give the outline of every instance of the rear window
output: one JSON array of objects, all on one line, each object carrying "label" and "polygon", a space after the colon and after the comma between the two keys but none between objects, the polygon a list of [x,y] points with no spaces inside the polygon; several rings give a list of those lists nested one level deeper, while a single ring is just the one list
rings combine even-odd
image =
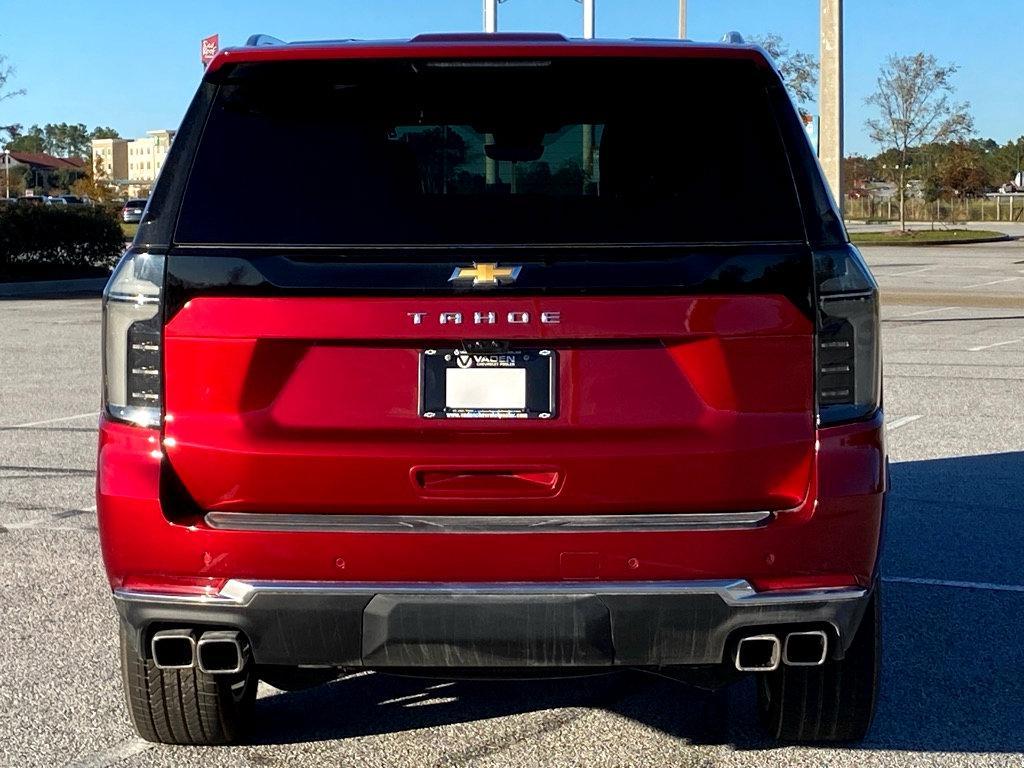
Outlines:
[{"label": "rear window", "polygon": [[803,233],[792,177],[759,71],[750,62],[693,60],[557,60],[549,61],[426,62],[302,62],[241,65],[230,71],[219,89],[195,157],[177,225],[176,242],[195,244],[364,245],[525,244],[643,244],[801,240]]},{"label": "rear window", "polygon": [[125,207],[132,208],[144,208],[147,201],[143,199],[144,200],[129,200],[125,205]]}]

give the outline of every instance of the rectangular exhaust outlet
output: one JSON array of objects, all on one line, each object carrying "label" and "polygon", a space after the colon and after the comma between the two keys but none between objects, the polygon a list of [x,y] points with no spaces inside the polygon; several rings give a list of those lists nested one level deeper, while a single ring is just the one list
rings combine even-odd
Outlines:
[{"label": "rectangular exhaust outlet", "polygon": [[197,659],[199,668],[202,672],[210,674],[233,674],[241,672],[244,668],[247,660],[248,644],[241,632],[233,630],[203,632],[197,644]]},{"label": "rectangular exhaust outlet", "polygon": [[158,669],[186,669],[194,666],[196,658],[196,643],[194,632],[190,629],[169,629],[156,632],[151,640],[151,652],[154,663]]},{"label": "rectangular exhaust outlet", "polygon": [[764,672],[773,671],[779,667],[781,655],[781,645],[778,636],[766,634],[741,638],[736,646],[735,665],[738,670],[744,672]]},{"label": "rectangular exhaust outlet", "polygon": [[821,666],[827,658],[828,642],[827,634],[821,630],[788,633],[785,639],[783,650],[783,662],[790,666]]}]

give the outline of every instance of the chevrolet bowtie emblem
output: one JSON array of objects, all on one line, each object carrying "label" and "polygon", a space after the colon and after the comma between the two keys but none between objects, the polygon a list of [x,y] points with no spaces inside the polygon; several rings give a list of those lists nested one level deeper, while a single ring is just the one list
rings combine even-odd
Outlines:
[{"label": "chevrolet bowtie emblem", "polygon": [[521,266],[499,266],[495,263],[474,263],[473,267],[457,267],[449,278],[449,282],[459,284],[471,283],[472,287],[492,287],[510,284],[516,280],[521,270]]}]

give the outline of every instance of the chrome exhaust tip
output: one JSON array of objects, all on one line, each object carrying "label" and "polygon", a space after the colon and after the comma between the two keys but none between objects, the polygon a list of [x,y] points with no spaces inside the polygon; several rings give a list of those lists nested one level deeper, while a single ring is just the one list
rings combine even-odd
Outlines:
[{"label": "chrome exhaust tip", "polygon": [[737,644],[734,661],[737,670],[744,672],[768,672],[776,670],[779,666],[781,657],[781,643],[777,636],[770,634],[742,637]]},{"label": "chrome exhaust tip", "polygon": [[828,637],[825,631],[819,630],[788,633],[785,639],[783,647],[783,662],[790,666],[822,666],[826,661],[828,649]]},{"label": "chrome exhaust tip", "polygon": [[194,632],[190,629],[169,629],[156,632],[153,636],[151,642],[151,652],[154,663],[158,669],[187,669],[194,666],[196,659],[196,642]]},{"label": "chrome exhaust tip", "polygon": [[248,644],[241,632],[234,630],[205,631],[201,636],[196,645],[198,667],[202,672],[210,674],[232,674],[241,672],[246,666],[248,654]]}]

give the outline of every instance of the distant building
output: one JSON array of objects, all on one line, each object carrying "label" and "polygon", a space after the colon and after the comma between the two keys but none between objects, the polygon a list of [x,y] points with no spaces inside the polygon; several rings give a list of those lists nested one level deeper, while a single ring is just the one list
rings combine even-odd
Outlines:
[{"label": "distant building", "polygon": [[145,137],[134,139],[97,139],[92,141],[94,167],[105,182],[114,186],[129,197],[143,197],[148,195],[151,187],[158,175],[174,138],[175,130],[149,130]]},{"label": "distant building", "polygon": [[[68,188],[74,181],[85,173],[86,161],[80,158],[61,158],[44,153],[13,151],[0,155],[0,169],[9,161],[11,170],[23,169],[26,189],[39,190],[39,194],[48,194],[50,189],[54,187]],[[0,189],[0,195],[4,190]]]},{"label": "distant building", "polygon": [[128,141],[123,139],[96,139],[92,140],[93,168],[97,181],[104,181],[114,184],[121,182],[127,183],[128,175],[128,165],[127,156]]}]

